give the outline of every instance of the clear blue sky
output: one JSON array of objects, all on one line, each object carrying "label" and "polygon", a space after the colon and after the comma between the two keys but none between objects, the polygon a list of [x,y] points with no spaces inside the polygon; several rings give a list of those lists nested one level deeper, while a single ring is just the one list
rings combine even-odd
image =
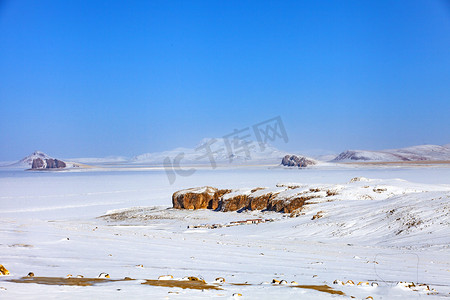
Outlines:
[{"label": "clear blue sky", "polygon": [[283,119],[290,141],[278,147],[290,150],[326,149],[338,152],[348,149],[384,149],[427,143],[440,144],[450,143],[450,2],[437,0],[409,1],[183,1],[41,1],[0,0],[0,160],[16,160],[38,149],[57,157],[79,157],[117,155],[129,156],[183,146],[192,148],[204,137],[218,137],[278,115]]}]

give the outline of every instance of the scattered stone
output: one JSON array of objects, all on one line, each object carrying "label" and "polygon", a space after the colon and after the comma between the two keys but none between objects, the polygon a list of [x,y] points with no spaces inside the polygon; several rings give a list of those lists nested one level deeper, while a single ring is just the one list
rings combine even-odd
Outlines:
[{"label": "scattered stone", "polygon": [[367,178],[363,177],[355,177],[351,179],[350,182],[350,183],[354,182],[358,182],[363,181],[361,182],[366,182],[371,181]]},{"label": "scattered stone", "polygon": [[219,277],[215,279],[214,283],[225,283],[225,279],[223,277]]},{"label": "scattered stone", "polygon": [[353,281],[352,280],[348,280],[345,284],[345,285],[354,286],[355,285]]},{"label": "scattered stone", "polygon": [[202,279],[194,276],[187,276],[189,277],[184,277],[183,280],[190,281],[200,282],[204,284],[206,284],[205,280]]},{"label": "scattered stone", "polygon": [[340,285],[344,285],[346,284],[342,281],[337,279],[332,283],[335,284]]},{"label": "scattered stone", "polygon": [[110,275],[106,273],[100,273],[97,278],[104,278],[102,279],[106,278],[110,278]]},{"label": "scattered stone", "polygon": [[2,265],[0,265],[0,275],[8,275],[10,274],[9,270],[8,270]]},{"label": "scattered stone", "polygon": [[315,220],[320,218],[323,217],[323,211],[320,211],[318,212],[313,216],[311,220]]}]

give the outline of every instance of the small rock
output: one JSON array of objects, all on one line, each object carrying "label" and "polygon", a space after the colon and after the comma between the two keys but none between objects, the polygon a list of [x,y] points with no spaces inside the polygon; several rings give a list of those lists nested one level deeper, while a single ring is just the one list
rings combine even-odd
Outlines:
[{"label": "small rock", "polygon": [[9,270],[8,270],[2,265],[0,265],[0,275],[8,275],[10,274]]}]

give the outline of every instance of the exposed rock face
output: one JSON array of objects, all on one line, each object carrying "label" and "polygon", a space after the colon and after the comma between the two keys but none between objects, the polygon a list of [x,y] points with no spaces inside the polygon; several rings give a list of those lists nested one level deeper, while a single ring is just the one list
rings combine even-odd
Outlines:
[{"label": "exposed rock face", "polygon": [[305,202],[306,201],[310,199],[317,197],[315,196],[296,196],[289,199],[285,199],[277,197],[273,199],[270,200],[267,207],[268,210],[272,210],[278,212],[290,213],[304,206]]},{"label": "exposed rock face", "polygon": [[229,193],[231,194],[223,195],[221,203],[220,210],[225,212],[232,211],[237,211],[242,209],[246,209],[249,205],[249,202],[248,195],[244,194],[239,194]]},{"label": "exposed rock face", "polygon": [[248,209],[253,210],[263,210],[268,208],[268,203],[271,198],[272,198],[273,194],[274,193],[268,193],[264,194],[260,195],[261,194],[255,195],[251,194],[248,198],[249,206],[248,204]]},{"label": "exposed rock face", "polygon": [[180,209],[204,209],[209,208],[214,209],[214,203],[218,203],[218,200],[214,201],[214,196],[219,190],[216,188],[206,186],[204,187],[187,189],[178,191],[174,193],[172,197],[173,207]]},{"label": "exposed rock face", "polygon": [[57,159],[47,158],[44,159],[40,158],[34,158],[32,162],[32,164],[31,168],[34,169],[47,169],[60,168],[64,168],[66,167],[66,163],[62,161]]},{"label": "exposed rock face", "polygon": [[289,190],[286,186],[277,190],[267,190],[264,188],[257,188],[250,190],[234,190],[224,189],[220,190],[215,188],[206,186],[206,187],[195,188],[183,190],[174,193],[172,197],[173,207],[180,209],[207,209],[219,210],[224,212],[237,211],[245,209],[252,210],[270,210],[279,212],[290,213],[302,207],[307,200],[318,197],[314,195],[309,195],[279,196],[280,192]]},{"label": "exposed rock face", "polygon": [[46,159],[47,164],[46,168],[65,168],[66,166],[65,162],[62,161],[57,159]]},{"label": "exposed rock face", "polygon": [[305,157],[293,155],[286,155],[282,160],[281,164],[285,166],[289,166],[289,167],[293,166],[300,167],[306,167],[312,165],[316,165],[316,161],[313,160]]},{"label": "exposed rock face", "polygon": [[231,192],[233,190],[227,189],[220,189],[222,190],[217,190],[214,195],[212,201],[210,201],[210,206],[209,204],[208,208],[213,210],[220,209],[221,205],[222,196],[226,194]]},{"label": "exposed rock face", "polygon": [[39,158],[35,158],[34,160],[33,158],[32,165],[32,169],[36,169],[43,168],[44,164],[44,163],[43,159]]}]

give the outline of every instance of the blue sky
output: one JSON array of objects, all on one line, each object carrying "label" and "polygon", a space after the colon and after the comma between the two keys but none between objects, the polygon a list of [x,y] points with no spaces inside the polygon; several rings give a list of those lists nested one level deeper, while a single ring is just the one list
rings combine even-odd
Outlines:
[{"label": "blue sky", "polygon": [[279,148],[302,151],[320,149],[338,152],[348,149],[377,149],[401,147],[419,144],[450,144],[450,5],[448,1],[431,0],[415,1],[243,1],[43,1],[0,0],[0,160],[16,160],[38,149],[57,157],[95,157],[111,155],[129,156],[179,147],[194,147],[204,137],[219,137],[278,115],[282,118],[289,137],[289,144],[278,143]]}]

